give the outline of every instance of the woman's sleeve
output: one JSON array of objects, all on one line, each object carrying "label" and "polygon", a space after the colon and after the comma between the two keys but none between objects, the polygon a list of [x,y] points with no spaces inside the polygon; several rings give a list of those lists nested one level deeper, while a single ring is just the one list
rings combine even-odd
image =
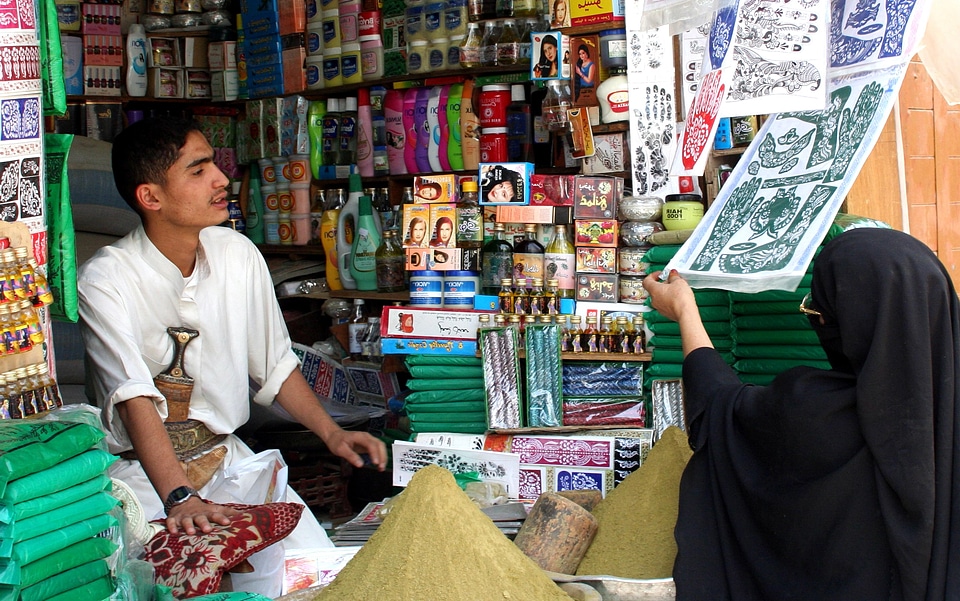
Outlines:
[{"label": "woman's sleeve", "polygon": [[718,351],[709,347],[701,347],[689,353],[684,360],[682,369],[684,408],[688,435],[693,449],[700,448],[705,441],[706,431],[701,429],[704,415],[709,404],[714,401],[728,399],[732,401],[745,385],[739,379],[736,373],[723,359]]}]

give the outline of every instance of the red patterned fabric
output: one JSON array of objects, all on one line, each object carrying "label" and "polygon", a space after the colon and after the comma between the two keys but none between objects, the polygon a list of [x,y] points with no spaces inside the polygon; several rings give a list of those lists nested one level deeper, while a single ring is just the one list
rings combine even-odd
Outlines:
[{"label": "red patterned fabric", "polygon": [[[183,599],[217,592],[224,574],[245,560],[252,554],[286,537],[298,524],[304,506],[296,503],[274,503],[263,505],[248,505],[230,504],[229,506],[241,511],[228,526],[215,526],[211,533],[190,535],[180,532],[174,535],[165,529],[154,536],[146,545],[145,560],[155,567],[157,583],[171,587],[174,596]],[[156,520],[162,525],[165,520]]]}]

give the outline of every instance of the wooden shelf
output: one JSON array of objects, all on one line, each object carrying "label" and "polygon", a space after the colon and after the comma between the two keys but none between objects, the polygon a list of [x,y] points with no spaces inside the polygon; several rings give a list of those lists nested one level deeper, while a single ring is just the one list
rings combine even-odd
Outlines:
[{"label": "wooden shelf", "polygon": [[417,73],[386,77],[380,79],[376,81],[369,81],[314,90],[307,90],[299,93],[304,97],[310,99],[326,98],[332,96],[336,96],[373,86],[384,86],[390,89],[394,83],[404,83],[406,88],[430,84],[430,81],[447,78],[468,78],[484,76],[504,76],[529,73],[529,65],[519,66],[499,67],[479,67],[467,69],[459,69],[441,70],[428,73]]},{"label": "wooden shelf", "polygon": [[389,302],[393,302],[398,301],[405,302],[409,301],[409,292],[405,291],[399,292],[392,292],[382,293],[374,291],[349,290],[345,289],[343,290],[332,290],[327,293],[330,298],[335,298],[354,299],[358,298],[368,300],[373,300]]},{"label": "wooden shelf", "polygon": [[[591,362],[648,362],[652,360],[652,354],[647,352],[639,354],[627,353],[581,353],[565,352],[561,354],[561,360],[566,361]],[[518,357],[522,359],[525,358],[525,351],[521,348],[518,352]],[[481,356],[478,350],[476,356]]]},{"label": "wooden shelf", "polygon": [[257,246],[261,253],[266,255],[268,254],[273,255],[284,254],[292,256],[300,256],[321,257],[325,255],[323,248],[319,244],[295,245],[284,245],[258,244]]},{"label": "wooden shelf", "polygon": [[746,151],[748,147],[744,146],[745,147],[736,147],[728,149],[715,149],[711,151],[711,154],[716,157],[733,156],[737,156],[741,155]]}]

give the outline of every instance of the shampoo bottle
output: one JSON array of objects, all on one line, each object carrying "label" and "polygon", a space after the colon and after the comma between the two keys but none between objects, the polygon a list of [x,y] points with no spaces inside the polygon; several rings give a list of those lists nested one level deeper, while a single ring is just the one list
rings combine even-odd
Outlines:
[{"label": "shampoo bottle", "polygon": [[427,155],[430,167],[430,171],[437,173],[443,171],[439,157],[439,141],[440,135],[439,108],[442,86],[434,86],[429,89],[429,94],[427,108],[427,129],[429,133],[428,140],[428,148]]},{"label": "shampoo bottle", "polygon": [[146,96],[147,86],[146,63],[145,47],[146,40],[143,26],[139,24],[130,24],[127,39],[127,51],[128,63],[125,81],[128,96],[141,97]]},{"label": "shampoo bottle", "polygon": [[461,133],[461,143],[463,162],[463,169],[472,171],[479,168],[479,159],[480,155],[479,148],[480,126],[479,119],[473,108],[473,98],[474,84],[472,78],[464,81],[461,102],[461,115],[460,119]]},{"label": "shampoo bottle", "polygon": [[449,127],[447,117],[447,110],[449,90],[450,85],[441,85],[440,92],[438,110],[438,117],[439,127],[435,134],[438,136],[438,142],[439,160],[441,171],[450,171],[451,167],[448,156]]},{"label": "shampoo bottle", "polygon": [[339,274],[337,244],[339,219],[342,208],[340,201],[342,195],[328,194],[329,203],[324,208],[320,223],[320,241],[324,250],[325,258],[326,279],[330,290],[342,290],[343,286]]},{"label": "shampoo bottle", "polygon": [[339,164],[340,132],[340,108],[339,99],[333,98],[327,100],[327,111],[323,117],[322,140],[322,160],[324,166],[333,166]]},{"label": "shampoo bottle", "polygon": [[358,106],[357,97],[351,96],[345,98],[343,109],[340,116],[339,139],[339,165],[351,165],[356,164],[357,146],[358,114]]},{"label": "shampoo bottle", "polygon": [[376,225],[379,221],[372,215],[372,205],[370,196],[363,195],[358,200],[358,212],[357,223],[351,250],[350,272],[358,290],[377,291],[376,266],[376,253],[381,241],[381,236]]},{"label": "shampoo bottle", "polygon": [[405,134],[404,157],[407,173],[414,174],[419,172],[418,165],[416,159],[416,152],[418,137],[415,120],[417,99],[418,92],[417,88],[411,88],[404,91],[403,102],[403,122]]},{"label": "shampoo bottle", "polygon": [[336,254],[338,261],[338,270],[343,288],[348,289],[356,289],[356,282],[353,278],[350,268],[352,261],[352,251],[359,210],[359,199],[363,195],[362,182],[359,174],[351,174],[349,178],[349,190],[347,200],[340,212],[338,219],[336,238]]},{"label": "shampoo bottle", "polygon": [[418,173],[428,173],[432,171],[429,159],[429,147],[430,131],[427,117],[430,92],[430,88],[421,87],[416,89],[416,99],[414,119],[414,124],[417,134],[417,139],[415,153],[415,158],[417,166]]},{"label": "shampoo bottle", "polygon": [[323,120],[326,113],[326,100],[315,100],[310,102],[308,113],[308,131],[310,143],[310,165],[313,179],[320,179],[320,169],[323,164]]},{"label": "shampoo bottle", "polygon": [[406,143],[404,122],[404,93],[400,90],[388,90],[384,98],[384,115],[386,127],[386,148],[390,175],[403,175],[408,173],[407,166],[404,160],[404,152]]},{"label": "shampoo bottle", "polygon": [[464,169],[462,152],[461,147],[461,135],[460,122],[461,100],[463,85],[459,83],[456,83],[451,85],[448,91],[447,112],[448,135],[447,148],[447,155],[451,170],[459,171]]},{"label": "shampoo bottle", "polygon": [[374,173],[373,123],[369,89],[361,87],[358,91],[358,101],[356,147],[356,152],[358,171],[362,177],[372,177]]}]

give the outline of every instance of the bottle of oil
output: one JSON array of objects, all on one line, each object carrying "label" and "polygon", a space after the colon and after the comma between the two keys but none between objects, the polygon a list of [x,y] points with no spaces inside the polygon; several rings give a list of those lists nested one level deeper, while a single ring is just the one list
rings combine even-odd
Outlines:
[{"label": "bottle of oil", "polygon": [[631,353],[632,351],[630,323],[627,316],[620,316],[617,318],[616,329],[616,352],[623,353]]},{"label": "bottle of oil", "polygon": [[547,280],[547,285],[544,291],[544,301],[545,313],[549,315],[555,315],[559,313],[558,280],[554,279]]},{"label": "bottle of oil", "polygon": [[581,316],[577,315],[573,315],[571,318],[571,324],[569,328],[570,347],[570,351],[574,353],[581,353],[586,351],[582,344],[583,340],[583,330],[581,327]]},{"label": "bottle of oil", "polygon": [[586,325],[583,329],[581,335],[581,345],[583,352],[596,353],[599,351],[599,331],[597,327],[597,318],[594,316],[588,316],[586,319]]},{"label": "bottle of oil", "polygon": [[504,223],[495,223],[494,228],[494,237],[482,247],[482,292],[487,295],[498,294],[499,286],[504,278],[511,278],[513,271],[513,245],[504,238],[505,227]]},{"label": "bottle of oil", "polygon": [[646,336],[644,328],[644,319],[641,314],[633,319],[634,329],[636,332],[633,341],[633,352],[636,354],[640,354],[646,352]]},{"label": "bottle of oil", "polygon": [[605,353],[615,352],[615,331],[613,325],[613,317],[608,315],[601,318],[601,325],[598,336],[598,352]]},{"label": "bottle of oil", "polygon": [[529,301],[530,299],[529,292],[526,286],[526,278],[516,278],[513,283],[513,310],[512,312],[518,315],[526,315],[529,311]]},{"label": "bottle of oil", "polygon": [[494,315],[493,319],[494,321],[494,327],[501,328],[505,327],[507,323],[507,315],[499,313]]},{"label": "bottle of oil", "polygon": [[544,258],[545,248],[536,238],[537,224],[525,224],[524,229],[525,237],[515,245],[513,252],[514,273],[518,276],[529,278],[543,277],[544,269]]},{"label": "bottle of oil", "polygon": [[556,315],[555,317],[557,324],[561,326],[560,351],[563,353],[568,352],[572,352],[571,337],[571,332],[570,315]]},{"label": "bottle of oil", "polygon": [[491,327],[491,318],[490,314],[485,313],[481,313],[478,318],[477,342],[479,346],[482,330]]},{"label": "bottle of oil", "polygon": [[500,288],[498,294],[498,306],[500,313],[505,314],[513,313],[514,305],[513,294],[514,296],[512,279],[504,278],[501,282]]},{"label": "bottle of oil", "polygon": [[529,292],[528,313],[535,316],[548,314],[546,308],[546,298],[543,289],[543,280],[540,278],[533,278],[531,287]]}]

